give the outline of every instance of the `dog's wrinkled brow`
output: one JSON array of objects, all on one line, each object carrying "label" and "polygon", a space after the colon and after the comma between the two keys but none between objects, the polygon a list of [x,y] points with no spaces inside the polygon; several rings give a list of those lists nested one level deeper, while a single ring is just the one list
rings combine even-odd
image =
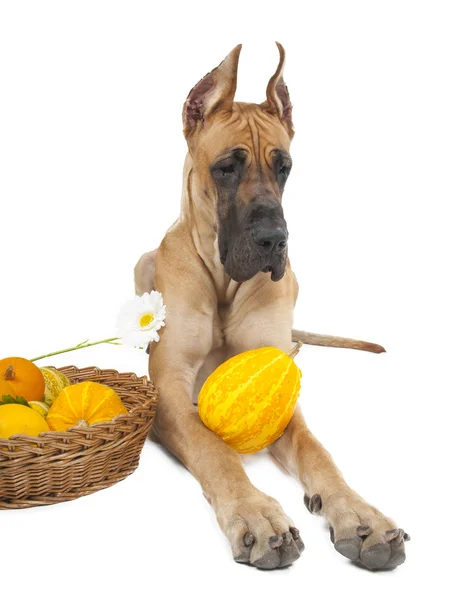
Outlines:
[{"label": "dog's wrinkled brow", "polygon": [[243,162],[247,158],[248,150],[244,148],[240,147],[234,148],[229,148],[223,151],[214,161],[212,166],[216,166],[228,160],[236,159]]},{"label": "dog's wrinkled brow", "polygon": [[274,159],[282,159],[291,165],[292,161],[291,156],[285,151],[279,148],[275,148],[272,152]]}]

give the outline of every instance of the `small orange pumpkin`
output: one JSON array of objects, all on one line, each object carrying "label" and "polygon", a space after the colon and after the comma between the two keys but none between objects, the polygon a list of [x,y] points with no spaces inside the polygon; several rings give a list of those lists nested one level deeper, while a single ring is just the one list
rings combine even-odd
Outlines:
[{"label": "small orange pumpkin", "polygon": [[121,414],[127,414],[128,411],[115,391],[110,387],[94,382],[87,381],[66,387],[54,401],[47,415],[47,423],[52,431],[65,431],[71,427],[77,426],[90,426],[96,423],[108,421]]},{"label": "small orange pumpkin", "polygon": [[45,383],[44,378],[39,368],[33,363],[26,359],[18,357],[12,357],[0,360],[0,380],[4,381],[11,386],[14,391],[14,395],[23,397],[27,402],[34,401],[42,401],[45,390]]},{"label": "small orange pumpkin", "polygon": [[280,437],[292,417],[300,390],[301,374],[292,357],[299,351],[297,346],[289,355],[274,347],[265,347],[242,353],[230,359],[217,368],[207,379],[200,392],[198,399],[198,413],[204,424],[238,452],[244,454],[256,452],[266,447]]},{"label": "small orange pumpkin", "polygon": [[14,394],[14,390],[12,387],[6,380],[0,379],[0,400],[1,402],[3,396],[9,396],[14,397],[15,393]]}]

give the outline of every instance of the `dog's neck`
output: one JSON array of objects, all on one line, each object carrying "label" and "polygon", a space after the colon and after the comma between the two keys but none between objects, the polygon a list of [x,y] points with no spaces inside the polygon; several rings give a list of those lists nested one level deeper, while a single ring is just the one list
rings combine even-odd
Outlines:
[{"label": "dog's neck", "polygon": [[204,190],[196,189],[193,179],[193,163],[189,152],[185,161],[183,173],[183,183],[180,220],[188,222],[188,229],[197,252],[208,271],[215,285],[219,303],[227,304],[231,302],[239,288],[240,284],[232,280],[226,273],[220,259],[218,244],[217,223],[216,209]]}]

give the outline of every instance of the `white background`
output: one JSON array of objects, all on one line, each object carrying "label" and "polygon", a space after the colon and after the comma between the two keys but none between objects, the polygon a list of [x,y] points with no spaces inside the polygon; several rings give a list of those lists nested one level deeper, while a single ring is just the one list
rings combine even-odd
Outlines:
[{"label": "white background", "polygon": [[[0,512],[1,594],[21,599],[176,597],[216,598],[333,597],[393,598],[432,589],[446,578],[448,525],[446,517],[448,380],[448,223],[450,144],[449,3],[436,1],[244,2],[22,2],[17,0],[0,3],[0,288],[0,356],[32,356],[90,339],[112,336],[119,307],[133,295],[133,266],[142,253],[155,247],[178,214],[184,146],[180,114],[183,101],[193,85],[241,41],[243,45],[237,100],[263,101],[267,82],[277,65],[276,39],[287,51],[286,79],[294,106],[296,135],[292,148],[294,166],[284,199],[290,235],[290,256],[301,286],[295,326],[312,331],[357,337],[384,344],[389,352],[379,356],[350,351],[304,347],[297,360],[304,374],[300,401],[311,427],[333,455],[351,485],[411,534],[407,562],[394,572],[373,574],[353,566],[333,550],[323,521],[305,511],[300,487],[263,454],[245,460],[250,477],[261,489],[277,498],[300,529],[307,549],[293,568],[267,573],[236,564],[196,481],[158,445],[146,444],[138,472],[115,487],[74,502],[40,509]],[[146,355],[125,348],[100,347],[54,358],[53,365],[96,366],[146,374]]]}]

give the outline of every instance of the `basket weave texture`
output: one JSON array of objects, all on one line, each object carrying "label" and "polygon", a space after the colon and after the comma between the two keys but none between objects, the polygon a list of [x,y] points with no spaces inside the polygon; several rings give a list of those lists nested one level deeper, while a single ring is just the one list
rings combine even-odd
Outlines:
[{"label": "basket weave texture", "polygon": [[72,383],[92,381],[107,385],[116,391],[129,412],[125,415],[120,415],[111,421],[97,424],[91,427],[76,427],[64,432],[46,432],[37,437],[16,434],[7,440],[0,438],[0,509],[26,508],[63,502],[87,495],[115,484],[134,472],[138,465],[141,451],[153,422],[158,396],[156,388],[146,377],[138,377],[132,373],[121,374],[113,370],[102,370],[93,367],[81,369],[72,366],[57,369],[66,375]]}]

